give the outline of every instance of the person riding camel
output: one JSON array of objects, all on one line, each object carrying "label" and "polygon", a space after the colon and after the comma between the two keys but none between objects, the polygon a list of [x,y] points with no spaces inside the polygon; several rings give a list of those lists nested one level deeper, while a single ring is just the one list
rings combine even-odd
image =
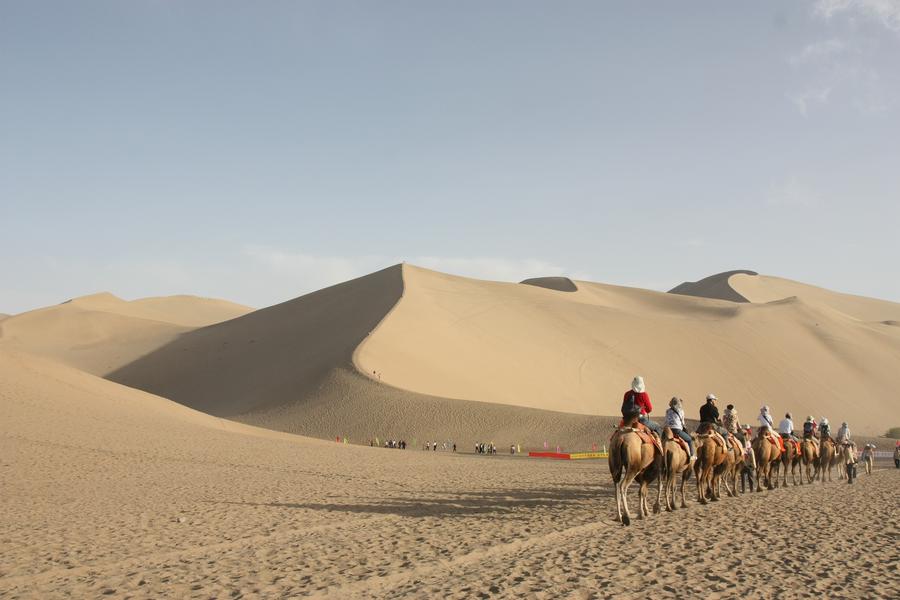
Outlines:
[{"label": "person riding camel", "polygon": [[728,437],[728,431],[720,425],[719,412],[716,405],[717,397],[711,393],[706,396],[706,403],[699,409],[701,423],[698,429],[698,433],[708,428],[720,434],[727,445]]},{"label": "person riding camel", "polygon": [[819,442],[817,435],[817,431],[818,425],[813,416],[809,415],[806,419],[803,425],[803,438],[811,441],[818,452]]},{"label": "person riding camel", "polygon": [[735,408],[733,404],[728,404],[722,416],[722,424],[727,431],[736,436],[743,446],[746,441],[740,427],[737,410]]},{"label": "person riding camel", "polygon": [[[774,423],[768,405],[761,407],[758,417],[758,421],[760,424],[760,435],[774,435]],[[783,441],[780,436],[775,436],[783,453],[784,451]]]},{"label": "person riding camel", "polygon": [[665,426],[670,428],[674,434],[682,438],[688,445],[691,460],[697,457],[696,456],[691,436],[686,430],[684,418],[683,403],[679,398],[673,397],[670,401],[665,417]]},{"label": "person riding camel", "polygon": [[831,439],[830,432],[830,426],[827,418],[823,416],[820,421],[819,430],[819,437],[820,441],[824,441],[826,439]]},{"label": "person riding camel", "polygon": [[652,406],[649,394],[645,390],[644,379],[640,376],[635,376],[632,382],[631,388],[624,395],[622,409],[623,420],[626,424],[637,415],[638,421],[656,434],[661,437],[661,427],[649,420],[649,414],[652,410]]},{"label": "person riding camel", "polygon": [[779,433],[782,438],[798,442],[800,441],[794,434],[794,428],[792,418],[790,413],[786,413],[785,417],[779,424]]},{"label": "person riding camel", "polygon": [[850,431],[847,422],[843,422],[836,435],[835,442],[838,446],[845,443],[849,444],[852,443],[850,436]]}]

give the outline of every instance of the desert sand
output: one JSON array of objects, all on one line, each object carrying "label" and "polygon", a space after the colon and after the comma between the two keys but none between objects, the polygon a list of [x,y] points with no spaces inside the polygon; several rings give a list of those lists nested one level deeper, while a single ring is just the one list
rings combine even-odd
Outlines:
[{"label": "desert sand", "polygon": [[837,482],[742,496],[705,507],[692,502],[680,513],[655,515],[626,529],[614,522],[614,503],[605,461],[568,462],[380,449],[327,442],[235,424],[44,359],[2,349],[0,361],[2,419],[0,423],[0,532],[0,596],[13,598],[90,597],[282,597],[308,595],[339,598],[442,597],[712,597],[896,597],[900,592],[897,576],[897,472],[883,467],[851,486]]},{"label": "desert sand", "polygon": [[[581,450],[606,444],[617,418],[622,391],[636,372],[645,375],[660,413],[669,394],[698,405],[708,390],[737,405],[746,422],[760,403],[850,421],[857,435],[899,424],[900,304],[842,294],[773,277],[735,271],[681,287],[676,295],[547,276],[516,284],[480,281],[399,265],[259,311],[223,301],[183,296],[130,301],[103,293],[8,317],[0,323],[0,594],[12,598],[95,597],[525,597],[898,597],[898,472],[885,463],[852,486],[838,482],[750,494],[647,519],[625,529],[617,522],[607,461],[547,461],[507,455],[509,444]],[[367,447],[375,436],[406,439],[409,451]],[[457,441],[460,453],[418,451],[425,440]],[[474,441],[496,442],[500,456],[468,454]]]}]

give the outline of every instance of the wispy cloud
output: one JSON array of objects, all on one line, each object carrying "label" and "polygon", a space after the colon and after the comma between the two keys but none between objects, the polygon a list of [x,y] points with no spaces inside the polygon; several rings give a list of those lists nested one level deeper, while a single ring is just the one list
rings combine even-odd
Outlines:
[{"label": "wispy cloud", "polygon": [[888,29],[900,33],[900,3],[896,0],[817,0],[813,9],[814,14],[825,19],[831,19],[838,15],[845,15],[851,18],[861,17],[879,22]]},{"label": "wispy cloud", "polygon": [[793,174],[784,180],[772,185],[766,193],[765,200],[768,206],[809,208],[819,205],[821,202],[819,194],[808,184]]},{"label": "wispy cloud", "polygon": [[833,88],[828,87],[824,88],[810,89],[800,92],[795,92],[787,93],[786,96],[795,106],[803,117],[807,117],[811,106],[818,104],[826,104]]},{"label": "wispy cloud", "polygon": [[793,66],[798,67],[805,64],[814,63],[830,58],[845,52],[849,49],[849,44],[843,40],[837,39],[829,39],[808,44],[802,50],[788,58],[788,62]]}]

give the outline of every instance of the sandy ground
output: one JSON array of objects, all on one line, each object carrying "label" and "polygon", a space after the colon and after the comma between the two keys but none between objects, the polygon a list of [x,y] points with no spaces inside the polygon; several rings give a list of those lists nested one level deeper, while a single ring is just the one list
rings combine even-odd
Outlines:
[{"label": "sandy ground", "polygon": [[53,363],[0,352],[0,490],[0,596],[11,598],[98,597],[286,597],[309,595],[340,598],[605,597],[884,597],[900,597],[897,517],[900,471],[882,469],[851,486],[836,482],[727,499],[704,508],[689,500],[688,510],[660,515],[626,528],[613,522],[614,500],[604,461],[560,462],[357,447],[275,433],[230,423]]}]

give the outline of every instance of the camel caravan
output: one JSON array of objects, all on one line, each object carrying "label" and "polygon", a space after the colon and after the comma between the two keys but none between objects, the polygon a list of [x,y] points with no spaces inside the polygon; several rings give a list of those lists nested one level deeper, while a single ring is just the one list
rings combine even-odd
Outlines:
[{"label": "camel caravan", "polygon": [[[660,512],[662,505],[668,511],[687,507],[685,486],[692,476],[695,480],[697,501],[701,504],[721,499],[723,486],[726,494],[733,497],[748,490],[760,492],[788,486],[788,474],[794,487],[819,480],[825,483],[831,481],[833,468],[838,467],[838,477],[852,483],[856,476],[857,452],[846,421],[832,439],[828,420],[823,417],[818,423],[811,415],[804,421],[802,439],[795,435],[791,414],[787,413],[776,429],[767,405],[760,409],[756,436],[749,424],[741,427],[735,407],[729,404],[720,418],[716,395],[710,393],[700,411],[700,425],[694,433],[687,432],[682,399],[674,397],[670,400],[662,428],[649,419],[652,406],[642,377],[637,376],[624,396],[622,408],[622,422],[612,435],[609,444],[609,466],[616,492],[617,518],[625,525],[629,525],[632,517],[627,498],[630,486],[637,483],[639,492],[639,519],[650,514],[649,497],[651,484],[656,483],[657,491],[653,512]],[[867,443],[862,458],[867,473],[871,473],[875,446]]]}]

